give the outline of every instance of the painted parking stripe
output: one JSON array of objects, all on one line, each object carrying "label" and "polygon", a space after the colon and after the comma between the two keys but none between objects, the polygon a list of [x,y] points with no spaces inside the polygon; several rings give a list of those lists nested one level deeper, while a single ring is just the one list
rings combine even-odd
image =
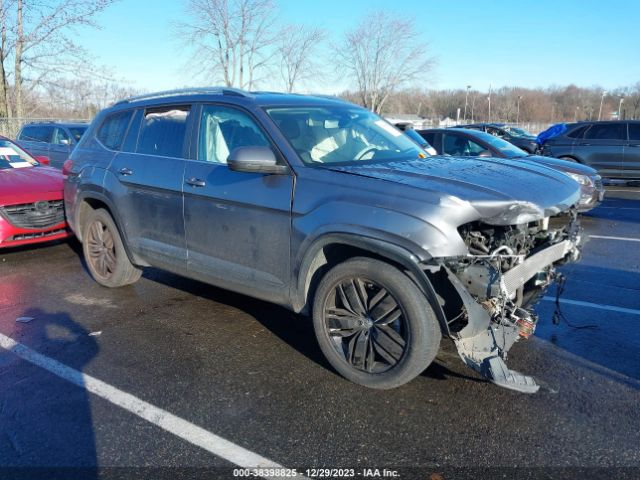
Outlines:
[{"label": "painted parking stripe", "polygon": [[[580,306],[610,311],[635,315],[640,315],[640,310],[632,309],[621,307],[607,305],[603,305],[594,303],[575,300],[567,299],[561,299],[560,303],[564,304]],[[542,300],[555,302],[556,301],[555,297],[544,296]]]},{"label": "painted parking stripe", "polygon": [[640,242],[640,239],[635,238],[623,237],[611,236],[593,235],[589,235],[589,238],[600,239],[610,240],[627,241],[636,242]]},{"label": "painted parking stripe", "polygon": [[91,376],[69,367],[55,360],[43,355],[16,341],[0,333],[0,347],[37,366],[124,409],[173,434],[180,438],[240,467],[247,468],[265,468],[278,469],[285,468],[274,462],[229,441],[147,402],[127,393]]}]

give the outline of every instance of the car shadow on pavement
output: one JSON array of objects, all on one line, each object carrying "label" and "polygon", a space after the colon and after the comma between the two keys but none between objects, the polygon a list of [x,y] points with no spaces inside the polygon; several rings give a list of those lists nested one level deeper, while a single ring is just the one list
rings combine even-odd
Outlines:
[{"label": "car shadow on pavement", "polygon": [[[175,275],[156,269],[145,269],[144,277],[156,281],[173,288],[177,288],[192,295],[241,310],[252,317],[279,339],[318,365],[339,375],[325,358],[316,340],[311,318],[290,311],[285,308],[246,296]],[[475,382],[485,382],[482,378],[465,375],[454,371],[446,366],[449,357],[458,360],[455,350],[448,340],[443,339],[441,345],[441,354],[421,375],[425,377],[438,380],[445,380],[449,378],[457,378]]]},{"label": "car shadow on pavement", "polygon": [[[0,478],[33,478],[98,479],[94,428],[88,391],[63,379],[7,350],[0,347]],[[11,338],[44,356],[38,359],[54,366],[50,359],[56,359],[65,365],[80,372],[98,354],[99,348],[94,338],[65,312],[47,312],[37,308],[27,308],[21,314],[19,323],[13,318],[1,320],[4,332],[11,331]]]}]

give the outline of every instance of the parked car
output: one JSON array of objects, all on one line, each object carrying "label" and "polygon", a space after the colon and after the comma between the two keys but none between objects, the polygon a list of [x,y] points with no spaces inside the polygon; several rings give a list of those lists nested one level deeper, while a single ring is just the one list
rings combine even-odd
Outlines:
[{"label": "parked car", "polygon": [[450,129],[432,129],[422,130],[417,132],[434,146],[437,152],[442,155],[503,158],[537,163],[566,173],[579,183],[581,187],[581,198],[578,206],[580,212],[586,212],[598,206],[604,197],[604,190],[602,179],[595,169],[578,163],[544,156],[530,154],[506,141],[487,133],[475,130],[456,128]]},{"label": "parked car", "polygon": [[88,124],[83,123],[41,122],[24,124],[16,138],[18,144],[33,155],[49,156],[51,162],[51,166],[60,169],[87,129]]},{"label": "parked car", "polygon": [[566,175],[532,163],[437,157],[425,161],[422,149],[383,119],[365,109],[336,99],[276,93],[251,93],[229,88],[203,88],[151,94],[123,100],[99,113],[65,165],[65,204],[69,223],[81,241],[89,272],[104,287],[120,287],[137,281],[143,268],[150,265],[312,315],[317,342],[333,367],[351,381],[374,388],[396,388],[420,374],[435,358],[443,335],[454,341],[464,362],[500,386],[527,392],[539,389],[533,378],[508,369],[503,359],[513,343],[532,334],[537,319],[531,307],[554,278],[555,265],[578,258],[581,238],[574,206],[581,196],[578,184]]},{"label": "parked car", "polygon": [[436,150],[421,136],[417,132],[414,128],[412,122],[399,122],[394,124],[394,126],[405,133],[410,138],[417,143],[430,155],[437,155]]},{"label": "parked car", "polygon": [[603,121],[581,122],[567,124],[567,130],[562,134],[548,139],[543,143],[542,154],[576,162],[587,165],[597,170],[603,177],[627,179],[640,179],[640,120],[630,121]]},{"label": "parked car", "polygon": [[59,170],[46,166],[49,162],[47,157],[33,157],[7,138],[0,137],[0,248],[10,247],[62,239],[70,235],[65,219],[63,201],[63,176]]},{"label": "parked car", "polygon": [[474,124],[470,124],[457,126],[453,128],[471,129],[481,131],[502,139],[510,143],[531,154],[536,153],[539,147],[536,141],[536,137],[528,132],[520,128],[501,123],[478,123]]}]

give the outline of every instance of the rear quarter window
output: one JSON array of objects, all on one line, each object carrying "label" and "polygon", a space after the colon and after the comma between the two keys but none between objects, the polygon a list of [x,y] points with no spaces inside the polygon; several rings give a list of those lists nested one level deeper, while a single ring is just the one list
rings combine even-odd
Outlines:
[{"label": "rear quarter window", "polygon": [[50,141],[52,132],[53,132],[53,127],[41,126],[34,125],[24,127],[19,136],[19,140],[41,142],[47,143]]},{"label": "rear quarter window", "polygon": [[122,143],[132,116],[133,111],[125,111],[112,114],[107,116],[99,128],[96,136],[99,141],[106,147],[113,150],[119,150]]}]

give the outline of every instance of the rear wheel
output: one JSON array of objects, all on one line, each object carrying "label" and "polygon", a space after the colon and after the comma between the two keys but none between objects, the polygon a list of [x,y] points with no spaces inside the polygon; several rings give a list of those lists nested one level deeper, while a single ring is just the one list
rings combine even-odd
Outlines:
[{"label": "rear wheel", "polygon": [[133,283],[140,278],[142,271],[133,265],[129,260],[125,250],[118,230],[109,213],[103,209],[98,209],[90,212],[83,226],[83,250],[86,262],[90,273],[96,282],[110,288],[122,286]]},{"label": "rear wheel", "polygon": [[351,381],[368,387],[382,389],[394,388],[408,382],[421,373],[433,360],[438,352],[441,335],[436,315],[424,295],[408,276],[393,266],[381,261],[363,257],[349,260],[331,269],[321,281],[316,292],[313,308],[314,329],[320,346],[327,359],[338,372]]}]

